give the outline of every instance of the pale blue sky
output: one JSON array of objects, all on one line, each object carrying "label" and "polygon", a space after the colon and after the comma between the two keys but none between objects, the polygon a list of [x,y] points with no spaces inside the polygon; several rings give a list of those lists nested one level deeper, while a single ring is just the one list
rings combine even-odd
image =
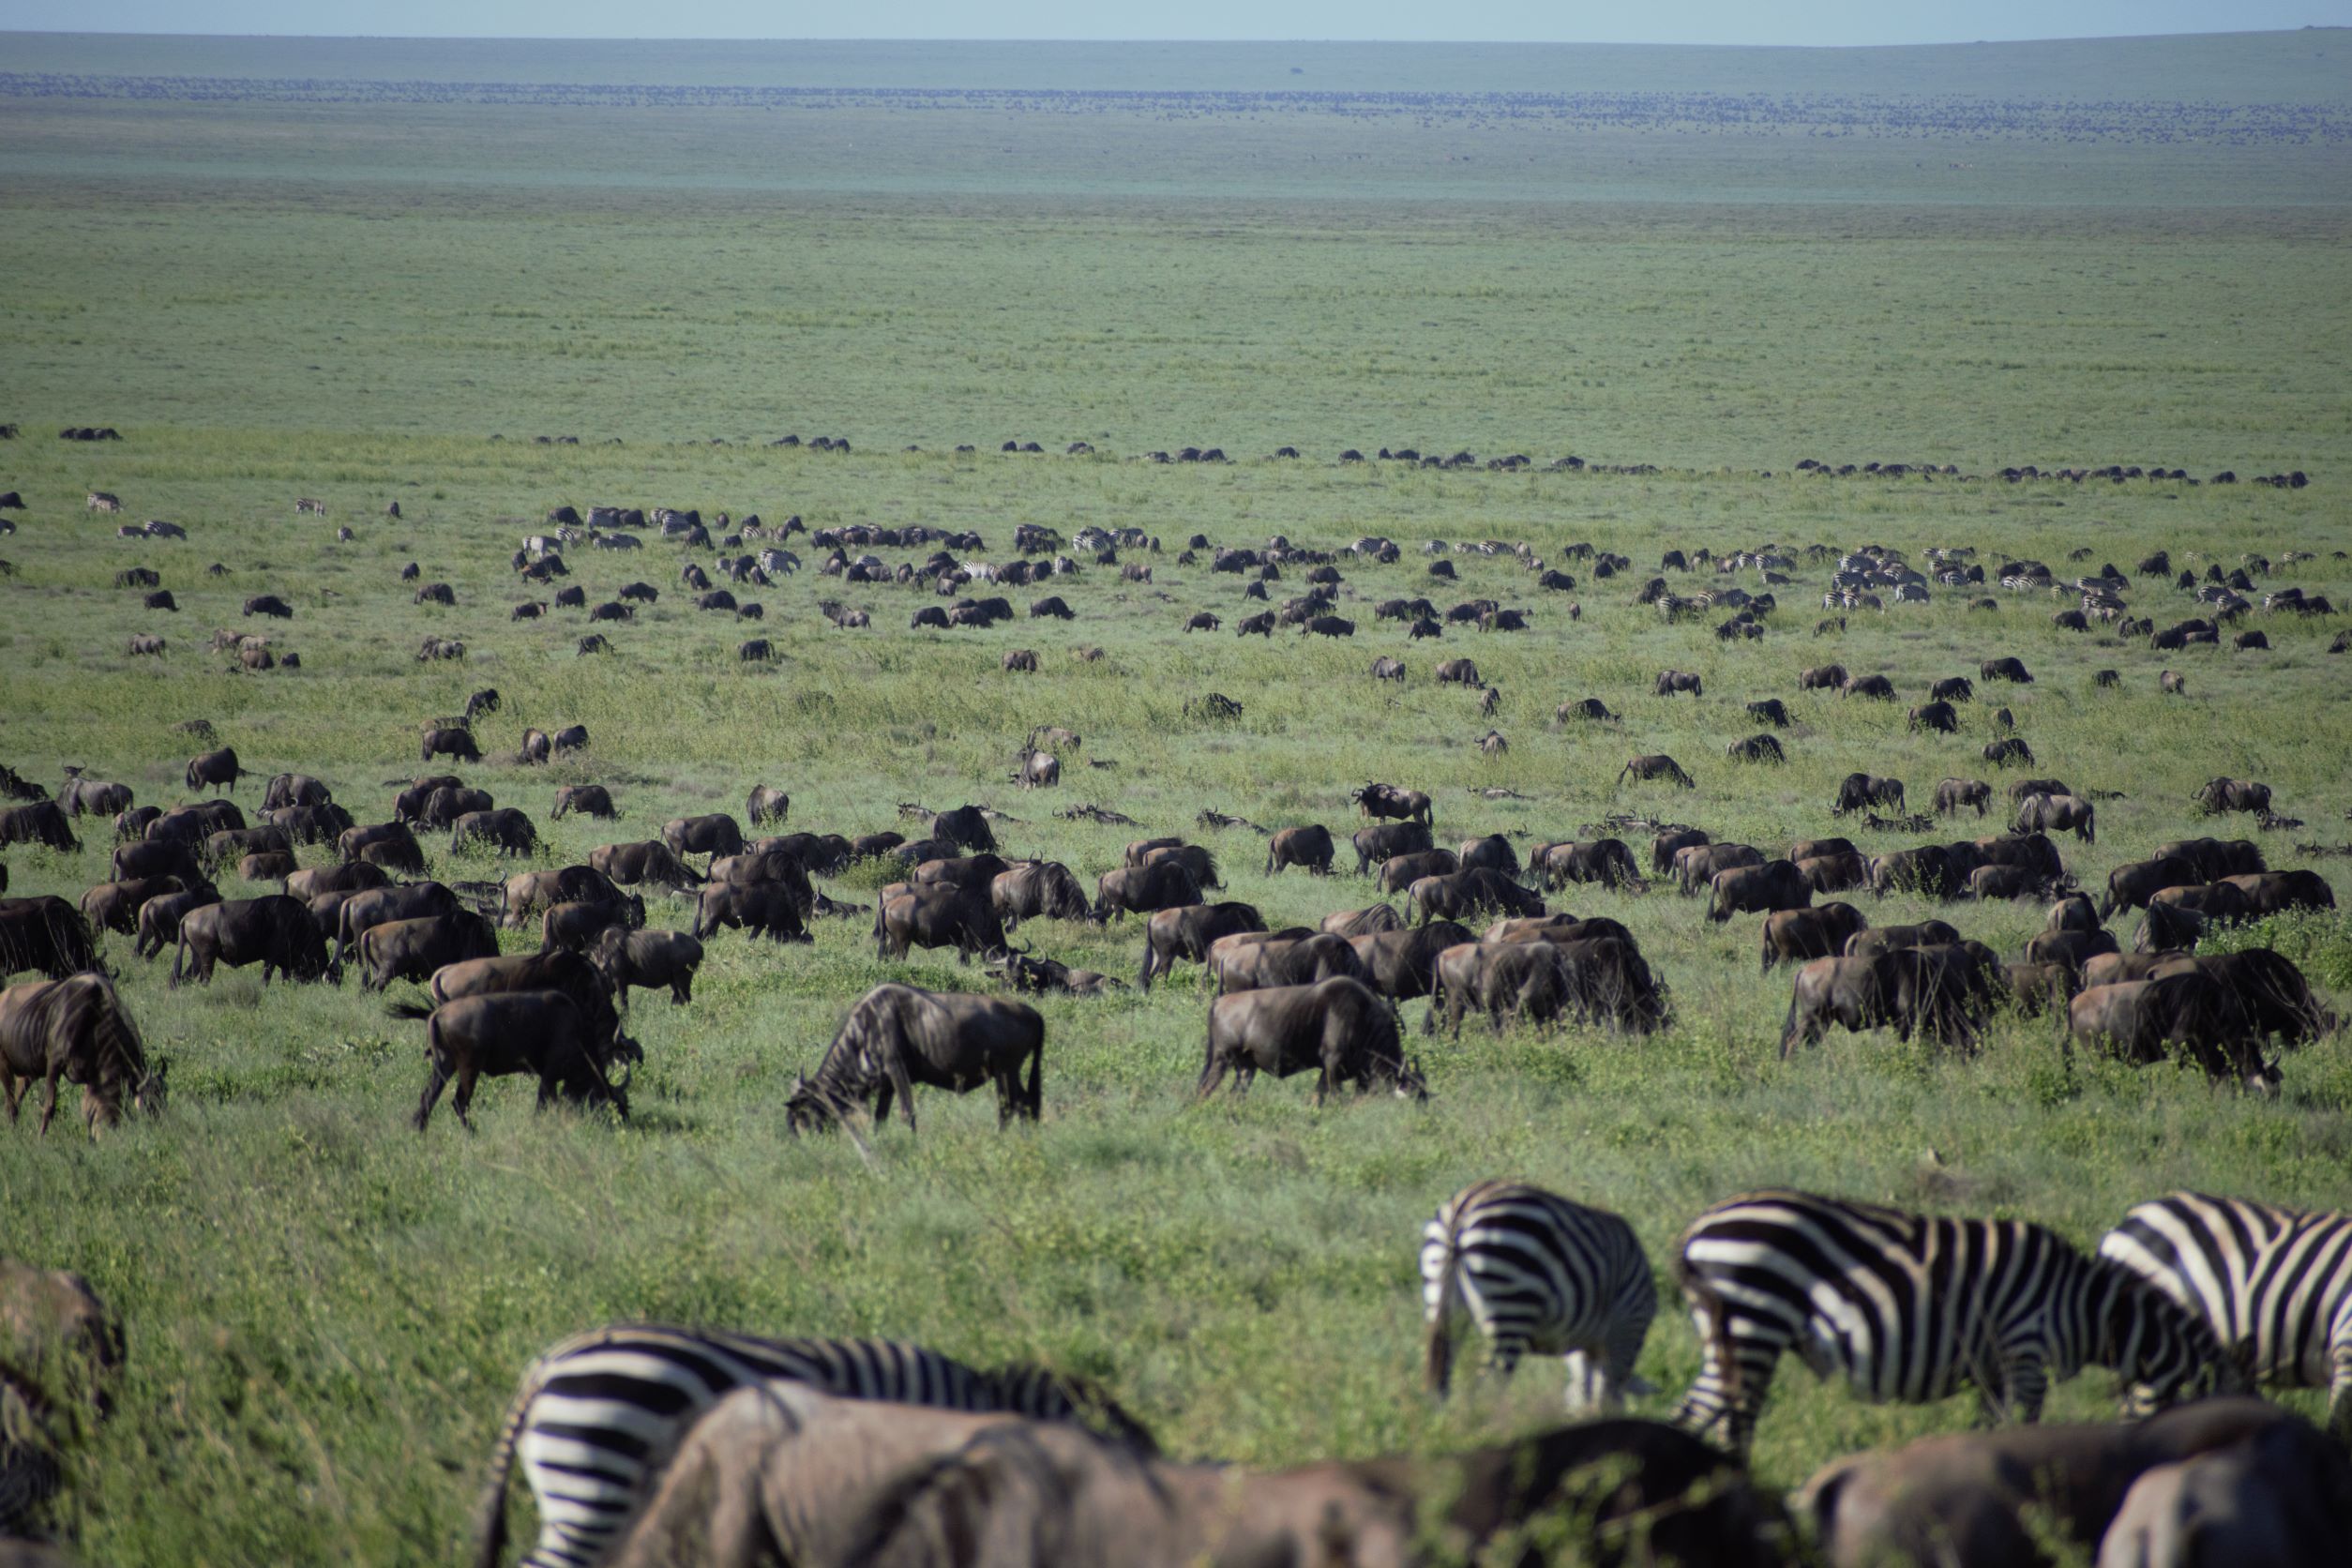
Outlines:
[{"label": "pale blue sky", "polygon": [[2352,24],[2352,0],[1977,0],[1971,4],[1906,4],[1901,0],[1660,0],[1645,4],[1510,0],[1186,0],[1146,6],[1072,0],[0,0],[0,29],[336,36],[796,38],[1355,39],[1836,45],[1912,43],[2252,30]]}]

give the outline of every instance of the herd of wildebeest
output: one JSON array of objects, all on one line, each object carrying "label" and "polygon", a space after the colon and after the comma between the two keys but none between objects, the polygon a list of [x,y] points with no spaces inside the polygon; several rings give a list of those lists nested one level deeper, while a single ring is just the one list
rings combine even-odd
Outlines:
[{"label": "herd of wildebeest", "polygon": [[[2209,936],[2262,916],[2336,907],[2325,876],[2273,865],[2254,838],[2185,834],[2085,890],[2058,841],[2094,846],[2103,792],[2052,777],[1941,779],[1918,814],[1902,780],[1852,772],[1821,808],[1850,833],[1925,835],[1954,819],[2002,830],[1877,852],[1831,833],[1758,846],[1632,814],[1523,848],[1500,832],[1440,844],[1430,793],[1378,780],[1347,791],[1356,822],[1260,825],[1206,808],[1185,835],[1140,836],[1098,874],[1004,852],[995,809],[906,807],[854,834],[791,828],[787,791],[757,783],[743,804],[492,881],[432,878],[428,835],[451,856],[550,857],[541,825],[460,772],[417,776],[378,803],[299,770],[268,775],[250,820],[234,798],[249,773],[232,746],[189,756],[173,805],[73,769],[53,789],[0,767],[0,844],[78,857],[86,836],[112,838],[105,874],[83,896],[0,899],[0,978],[47,976],[0,992],[0,1077],[10,1116],[39,1087],[44,1134],[68,1084],[91,1135],[164,1104],[165,1081],[115,985],[110,934],[182,986],[242,966],[294,983],[422,988],[389,1006],[423,1027],[422,1133],[445,1088],[464,1123],[482,1078],[521,1077],[554,1100],[628,1116],[632,990],[688,1007],[708,942],[807,942],[822,919],[865,921],[885,963],[925,948],[980,962],[994,989],[941,992],[893,980],[863,996],[784,1105],[790,1132],[915,1123],[915,1091],[996,1090],[1000,1124],[1042,1117],[1046,1020],[1021,994],[1104,995],[1131,983],[1038,954],[1036,932],[1137,920],[1140,990],[1191,964],[1211,990],[1196,1095],[1313,1072],[1317,1104],[1336,1089],[1427,1098],[1403,1006],[1421,1000],[1424,1035],[1565,1022],[1641,1036],[1670,1022],[1674,994],[1622,922],[1552,907],[1562,889],[1674,890],[1714,924],[1756,915],[1761,967],[1793,966],[1782,1056],[1841,1027],[1969,1053],[1999,1013],[2053,1017],[2060,1048],[2199,1068],[2224,1093],[2274,1095],[2296,1050],[2341,1026],[2288,957]],[[1505,1372],[1525,1350],[1563,1355],[1604,1418],[1442,1461],[1390,1459],[1257,1473],[1166,1460],[1108,1396],[1017,1369],[986,1375],[912,1348],[616,1328],[535,1366],[504,1438],[480,1556],[498,1557],[506,1470],[520,1464],[540,1503],[538,1562],[1416,1563],[1525,1539],[1495,1560],[1540,1560],[1535,1515],[1562,1510],[1592,1561],[2043,1561],[2054,1539],[2110,1565],[2324,1561],[2352,1527],[2352,1220],[2261,1209],[2311,1244],[2227,1300],[2296,1282],[2294,1346],[2155,1265],[2137,1280],[2022,1222],[1941,1222],[1783,1193],[1735,1199],[1693,1226],[1671,1267],[1699,1325],[1708,1368],[1670,1423],[1618,1414],[1653,1305],[1650,1265],[1615,1218],[1532,1189],[1482,1183],[1441,1211],[1424,1258],[1432,1382],[1442,1390],[1453,1315],[1466,1308]],[[2063,597],[2056,625],[2182,650],[2255,615],[2333,616],[2332,604],[2272,579],[2309,556],[2176,566],[2168,552],[2076,576],[2028,560],[1773,548],[1670,550],[1632,598],[1667,620],[1715,614],[1724,642],[1760,639],[1806,569],[1828,571],[1818,637],[1941,592]],[[801,568],[795,532],[834,587],[927,596],[913,629],[983,627],[1015,616],[988,589],[1111,571],[1127,593],[1150,593],[1159,541],[1139,530],[1018,528],[1007,561],[971,532],[704,520],[693,511],[565,505],[511,559],[525,594],[572,576],[565,555],[672,544],[698,611],[765,619],[713,579],[772,589]],[[2245,1396],[2205,1398],[2129,1425],[2006,1429],[1839,1462],[1805,1488],[1798,1531],[1741,1468],[1772,1360],[1784,1348],[1872,1398],[1936,1398],[1973,1381],[1992,1414],[2035,1415],[2043,1380],[2110,1365],[2141,1407],[2264,1381],[2330,1389],[2332,1438]],[[1218,546],[1196,534],[1174,560],[1243,582],[1244,634],[1354,635],[1348,573],[1401,561],[1399,544]],[[1773,1341],[1735,1274],[1710,1273],[1722,1214],[1772,1201],[1810,1240],[1742,1267],[1812,1270],[1816,1314]],[[1279,926],[1225,891],[1220,862],[1262,840],[1262,875],[1364,880],[1371,891],[1309,925]],[[1745,710],[1759,731],[1725,747],[1732,765],[1779,762],[1792,701],[1901,701],[1892,680],[1825,662]],[[1629,558],[1580,543],[1545,561],[1525,544],[1430,541],[1433,586],[1465,555],[1514,562],[1542,593],[1570,595],[1641,575]],[[8,1266],[3,1323],[57,1319],[98,1364],[119,1362],[122,1339],[83,1281]],[[1883,895],[2046,905],[2043,929],[2005,956],[1942,919],[1875,925],[1864,903]],[[671,1412],[608,1484],[593,1530],[567,1516],[563,1442],[595,1444],[658,1406]],[[1526,629],[1536,610],[1393,596],[1372,607],[1407,640]],[[2009,655],[1931,684],[1903,722],[1929,735],[1956,732],[1961,707],[2036,676]],[[415,731],[420,761],[473,768],[506,700],[487,686]],[[634,580],[593,607],[582,583],[512,607],[515,622],[575,611],[621,636],[660,590]],[[2180,819],[2291,824],[2261,780],[2218,776],[2179,806]],[[1010,746],[1012,784],[1051,790],[1086,748],[1071,730],[1047,723]],[[0,1528],[27,1525],[55,1464],[10,1436]],[[515,768],[596,755],[585,726],[522,730]],[[620,1358],[565,1426],[545,1407],[575,1357]],[[2006,707],[1987,719],[1986,766],[2031,770],[2037,761]],[[550,817],[620,818],[614,789],[580,782],[558,791]],[[269,638],[221,632],[245,672],[300,666]],[[1607,735],[1619,713],[1592,695],[1560,702],[1553,722]],[[1434,672],[1490,716],[1502,698],[1460,656]],[[1617,780],[1696,787],[1681,761],[1630,757]],[[819,885],[878,861],[889,871],[869,903]],[[1629,703],[1702,695],[1699,675],[1667,669]],[[2161,627],[2125,596],[2179,595],[2195,613]],[[813,609],[839,631],[872,628],[873,613],[830,596]],[[158,612],[178,608],[143,566],[117,579]],[[1872,1231],[1866,1260],[1816,1244],[1839,1225]],[[431,581],[414,599],[455,610],[494,596]],[[1211,691],[1185,705],[1205,725],[1240,716],[1243,703]],[[1923,1236],[1941,1224],[1975,1238],[1940,1261]],[[1917,1300],[1869,1281],[1907,1256]],[[1889,1381],[1869,1347],[1937,1369]],[[418,660],[463,661],[464,641],[434,633]],[[294,619],[289,595],[258,594],[246,613]],[[1059,595],[1032,604],[1033,622],[1077,618]],[[188,530],[155,520],[123,535],[184,542]],[[1038,669],[1036,649],[999,657],[1009,675]],[[1381,656],[1373,681],[1408,680],[1402,659]],[[704,1367],[678,1409],[677,1365]],[[1062,816],[1131,823],[1092,804]],[[224,897],[225,879],[274,890]],[[876,549],[928,550],[892,566]]]}]

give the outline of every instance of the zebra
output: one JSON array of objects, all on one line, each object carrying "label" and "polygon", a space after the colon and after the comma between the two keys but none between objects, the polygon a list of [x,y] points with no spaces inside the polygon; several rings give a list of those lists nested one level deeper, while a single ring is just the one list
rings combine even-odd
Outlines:
[{"label": "zebra", "polygon": [[1705,1346],[1701,1370],[1671,1419],[1704,1438],[1721,1429],[1728,1448],[1745,1454],[1782,1351],[1794,1350],[1819,1378],[1839,1372],[1863,1399],[1925,1404],[1974,1383],[1987,1420],[2037,1421],[2049,1382],[2097,1363],[2118,1373],[2127,1416],[2145,1416],[2210,1374],[2222,1393],[2245,1387],[2207,1326],[2118,1263],[2086,1256],[2053,1230],[2026,1221],[1940,1218],[1788,1190],[1768,1189],[1733,1198],[1701,1214],[1681,1237],[1673,1267]]},{"label": "zebra", "polygon": [[802,1382],[834,1396],[888,1401],[972,1412],[1004,1411],[1047,1421],[1093,1421],[1142,1454],[1158,1452],[1149,1431],[1087,1380],[1020,1364],[987,1373],[926,1348],[875,1339],[769,1339],[733,1332],[645,1324],[613,1326],[574,1336],[553,1347],[527,1371],[498,1437],[475,1521],[476,1568],[495,1568],[505,1545],[507,1483],[519,1460],[537,1507],[541,1534],[520,1568],[583,1568],[602,1556],[642,1501],[650,1482],[702,1411],[740,1386],[777,1379]]},{"label": "zebra", "polygon": [[1651,1266],[1629,1224],[1614,1214],[1583,1207],[1536,1186],[1510,1181],[1485,1181],[1463,1189],[1425,1225],[1420,1257],[1426,1331],[1427,1386],[1442,1398],[1450,1384],[1454,1316],[1458,1303],[1488,1340],[1491,1365],[1507,1378],[1529,1349],[1563,1355],[1568,1369],[1568,1408],[1616,1411],[1625,1395],[1656,1392],[1633,1375],[1635,1364],[1658,1307]]},{"label": "zebra", "polygon": [[2285,1386],[2329,1388],[2329,1428],[2341,1440],[2352,1442],[2352,1214],[2292,1210],[2246,1200],[2181,1192],[2134,1206],[2099,1245],[2099,1254],[2142,1278],[2206,1324],[2254,1380]]}]

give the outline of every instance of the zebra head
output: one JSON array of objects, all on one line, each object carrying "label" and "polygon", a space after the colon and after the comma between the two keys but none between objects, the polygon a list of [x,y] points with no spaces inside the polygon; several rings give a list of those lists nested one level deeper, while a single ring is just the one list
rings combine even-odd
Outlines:
[{"label": "zebra head", "polygon": [[2106,1300],[2103,1317],[2094,1326],[2094,1343],[2085,1359],[2111,1367],[2118,1376],[2119,1401],[2128,1419],[2140,1419],[2167,1405],[2202,1394],[2251,1394],[2253,1381],[2241,1359],[2225,1350],[2205,1321],[2150,1285],[2103,1257],[2094,1261]]}]

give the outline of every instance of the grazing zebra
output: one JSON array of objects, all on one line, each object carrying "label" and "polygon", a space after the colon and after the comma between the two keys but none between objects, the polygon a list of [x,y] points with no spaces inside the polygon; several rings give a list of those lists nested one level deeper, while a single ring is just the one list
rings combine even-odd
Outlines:
[{"label": "grazing zebra", "polygon": [[1872,1401],[1929,1402],[1974,1383],[1988,1419],[2037,1420],[2048,1384],[2091,1364],[2112,1367],[2126,1389],[2126,1413],[2142,1416],[2176,1397],[2209,1368],[2225,1392],[2243,1388],[2209,1329],[2147,1284],[2109,1259],[2088,1258],[2054,1231],[2026,1221],[1936,1218],[1787,1190],[1764,1190],[1729,1199],[1702,1214],[1684,1233],[1673,1264],[1705,1348],[1702,1368],[1673,1419],[1704,1438],[1721,1428],[1728,1447],[1745,1453],[1781,1353],[1793,1349],[1819,1378],[1842,1372],[1856,1395]]},{"label": "grazing zebra", "polygon": [[1629,1225],[1618,1215],[1583,1207],[1529,1184],[1490,1180],[1471,1185],[1449,1200],[1425,1229],[1420,1261],[1424,1289],[1428,1388],[1442,1396],[1450,1382],[1454,1312],[1458,1301],[1489,1341],[1491,1364],[1506,1378],[1529,1349],[1565,1357],[1570,1409],[1618,1410],[1624,1395],[1654,1392],[1633,1374],[1635,1364],[1658,1306],[1650,1264]]},{"label": "grazing zebra", "polygon": [[552,1348],[526,1374],[494,1447],[489,1481],[476,1515],[476,1568],[494,1568],[505,1545],[507,1481],[519,1459],[537,1506],[541,1535],[521,1568],[577,1568],[597,1560],[645,1498],[647,1485],[702,1411],[737,1387],[775,1378],[801,1381],[834,1396],[890,1401],[972,1412],[1003,1411],[1051,1421],[1092,1420],[1143,1452],[1157,1453],[1149,1432],[1087,1381],[1025,1364],[985,1373],[933,1350],[883,1340],[767,1339],[724,1331],[626,1324],[578,1335]]},{"label": "grazing zebra", "polygon": [[2329,1388],[2329,1428],[2341,1440],[2352,1442],[2352,1214],[2285,1209],[2254,1202],[2183,1192],[2136,1205],[2101,1243],[2099,1254],[2138,1275],[2203,1321],[2254,1380],[2285,1386]]}]

